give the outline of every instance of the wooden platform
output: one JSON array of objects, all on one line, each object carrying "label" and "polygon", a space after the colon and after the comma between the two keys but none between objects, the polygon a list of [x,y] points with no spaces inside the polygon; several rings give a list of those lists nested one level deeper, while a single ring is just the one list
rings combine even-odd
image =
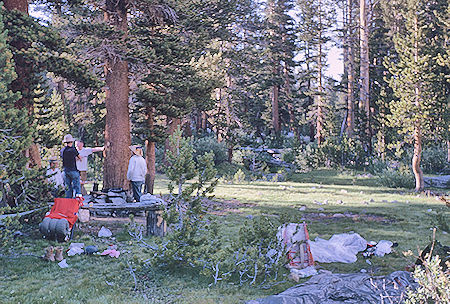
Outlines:
[{"label": "wooden platform", "polygon": [[166,223],[163,218],[163,206],[160,204],[148,201],[150,202],[143,202],[129,203],[117,204],[107,203],[103,204],[95,203],[86,204],[81,207],[83,209],[87,209],[94,212],[99,211],[113,212],[118,211],[129,211],[130,213],[134,212],[145,211],[146,213],[146,221],[147,235],[165,236],[167,229]]}]

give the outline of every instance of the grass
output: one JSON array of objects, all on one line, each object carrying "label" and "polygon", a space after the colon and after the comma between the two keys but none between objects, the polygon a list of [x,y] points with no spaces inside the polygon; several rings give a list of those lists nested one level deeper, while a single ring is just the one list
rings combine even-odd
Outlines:
[{"label": "grass", "polygon": [[[376,275],[389,273],[396,270],[402,270],[415,260],[403,256],[402,251],[411,250],[416,253],[418,248],[424,248],[430,241],[432,228],[438,223],[434,212],[442,213],[448,219],[449,213],[444,204],[433,197],[428,197],[403,189],[394,189],[378,187],[374,178],[364,177],[348,172],[343,173],[331,170],[319,170],[313,172],[294,175],[289,182],[274,183],[268,182],[255,182],[239,184],[220,184],[215,190],[215,199],[223,203],[216,206],[217,217],[221,225],[222,239],[227,240],[234,238],[248,215],[261,215],[280,216],[287,213],[295,220],[307,222],[311,239],[317,237],[328,238],[333,234],[353,231],[358,233],[367,240],[379,241],[383,239],[399,242],[395,252],[382,258],[371,258],[371,266],[360,256],[355,264],[320,264],[322,268],[338,273],[360,272],[363,268]],[[128,235],[123,221],[92,221],[81,226],[74,239],[87,245],[94,244],[103,249],[111,242],[117,244],[122,256],[118,259],[96,256],[78,256],[66,258],[70,268],[62,269],[55,263],[47,262],[33,256],[20,255],[26,253],[40,255],[51,242],[41,239],[35,226],[29,225],[21,242],[15,244],[12,253],[0,258],[0,303],[238,303],[280,292],[296,283],[288,282],[266,290],[255,287],[221,284],[209,287],[211,280],[190,271],[181,269],[170,272],[157,268],[142,268],[138,261],[147,255]],[[117,239],[106,241],[96,237],[96,233],[103,224],[112,230]],[[158,176],[155,193],[167,193],[167,180],[162,176]],[[450,244],[450,236],[438,228],[436,238],[444,244]],[[337,218],[332,216],[336,214],[352,213],[353,217]],[[136,290],[130,266],[137,278]],[[306,206],[306,210],[300,211],[301,206]]]}]

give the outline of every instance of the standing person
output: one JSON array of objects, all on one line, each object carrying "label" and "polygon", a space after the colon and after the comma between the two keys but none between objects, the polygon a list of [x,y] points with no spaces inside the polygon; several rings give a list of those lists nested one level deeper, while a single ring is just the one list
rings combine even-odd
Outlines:
[{"label": "standing person", "polygon": [[132,188],[133,194],[134,199],[138,202],[140,201],[142,186],[145,180],[145,176],[147,172],[147,168],[145,160],[142,155],[143,155],[142,147],[134,145],[129,147],[133,154],[133,155],[130,159],[127,174],[127,179],[131,181]]},{"label": "standing person", "polygon": [[65,183],[66,189],[65,198],[73,198],[73,193],[74,191],[76,196],[81,196],[80,174],[76,166],[76,159],[82,160],[74,146],[74,139],[70,133],[64,136],[63,144],[65,142],[65,147],[61,150],[61,154],[63,161],[63,166],[65,177]]},{"label": "standing person", "polygon": [[80,160],[76,159],[76,164],[77,168],[80,173],[81,187],[81,191],[82,195],[87,195],[87,192],[84,186],[85,183],[87,179],[88,161],[88,156],[95,152],[99,152],[104,151],[104,147],[96,147],[92,148],[84,147],[84,143],[81,139],[76,142],[76,147],[81,158]]},{"label": "standing person", "polygon": [[49,160],[49,167],[46,172],[47,179],[50,183],[54,184],[54,186],[51,192],[54,197],[58,197],[60,192],[60,188],[65,186],[64,185],[64,176],[60,169],[58,167],[57,157],[51,157]]}]

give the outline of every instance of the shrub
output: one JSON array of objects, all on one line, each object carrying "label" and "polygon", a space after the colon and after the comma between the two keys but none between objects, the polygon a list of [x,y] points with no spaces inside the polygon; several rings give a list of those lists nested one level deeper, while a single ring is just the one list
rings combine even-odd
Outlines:
[{"label": "shrub", "polygon": [[379,183],[383,186],[393,188],[410,188],[408,189],[414,188],[415,184],[415,180],[414,176],[408,167],[404,165],[400,165],[398,169],[390,168],[384,169],[378,178]]},{"label": "shrub", "polygon": [[421,166],[424,173],[441,173],[445,171],[449,167],[449,163],[447,161],[447,149],[441,146],[425,146],[422,153]]},{"label": "shrub", "polygon": [[240,169],[234,174],[232,182],[236,184],[243,183],[245,181],[246,177],[245,173]]},{"label": "shrub", "polygon": [[355,139],[344,137],[328,137],[320,147],[315,143],[311,143],[306,145],[300,145],[295,149],[296,151],[295,163],[300,171],[306,171],[326,166],[327,167],[341,167],[341,166],[359,169],[366,165],[367,159],[367,154],[364,150],[361,142]]},{"label": "shrub", "polygon": [[196,161],[199,156],[203,155],[208,152],[212,152],[214,155],[214,161],[215,165],[222,164],[228,160],[227,151],[225,144],[218,142],[215,138],[211,137],[205,137],[193,141],[194,153],[194,157]]},{"label": "shrub", "polygon": [[[417,290],[409,290],[407,294],[406,304],[437,303],[450,303],[450,272],[447,268],[446,272],[440,265],[441,261],[440,257],[436,255],[432,257],[430,256],[422,261],[423,266],[418,266],[416,267],[413,275],[419,286]],[[447,261],[447,267],[450,267],[450,263]]]}]

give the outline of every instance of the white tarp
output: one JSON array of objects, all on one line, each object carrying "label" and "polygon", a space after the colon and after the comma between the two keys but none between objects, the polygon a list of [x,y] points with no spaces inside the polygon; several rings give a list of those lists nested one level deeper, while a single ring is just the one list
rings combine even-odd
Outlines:
[{"label": "white tarp", "polygon": [[310,248],[314,261],[324,263],[331,263],[335,262],[350,263],[356,262],[357,258],[356,254],[361,251],[364,251],[367,247],[367,241],[358,234],[356,233],[344,233],[334,235],[328,240],[322,239],[318,237],[313,241],[309,241]]}]

